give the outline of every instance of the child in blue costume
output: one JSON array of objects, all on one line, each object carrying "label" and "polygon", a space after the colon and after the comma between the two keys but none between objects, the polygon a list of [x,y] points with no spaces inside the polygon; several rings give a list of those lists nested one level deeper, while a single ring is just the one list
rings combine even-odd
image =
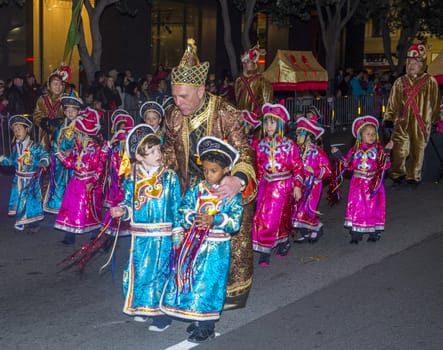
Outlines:
[{"label": "child in blue costume", "polygon": [[30,139],[29,133],[32,127],[32,122],[27,118],[21,115],[15,115],[9,118],[9,127],[12,129],[16,142],[9,157],[0,156],[0,166],[15,166],[15,175],[13,179],[10,198],[8,208],[8,215],[15,216],[15,229],[22,232],[27,224],[30,233],[36,232],[38,228],[37,222],[43,220],[44,216],[41,197],[41,183],[40,185],[41,168],[46,168],[49,164],[49,154],[43,147]]},{"label": "child in blue costume", "polygon": [[[149,317],[153,317],[153,322],[148,328],[152,331],[162,331],[168,328],[171,322],[170,318],[164,315],[160,309],[160,298],[165,284],[170,274],[172,265],[171,254],[173,247],[172,241],[174,236],[180,237],[183,230],[180,225],[178,211],[180,203],[180,186],[178,177],[174,171],[165,168],[161,163],[162,157],[160,139],[148,125],[142,124],[137,126],[129,132],[126,141],[126,152],[131,160],[136,160],[131,172],[124,181],[124,199],[119,205],[110,209],[111,216],[115,218],[120,217],[124,220],[130,220],[131,244],[129,260],[123,276],[124,305],[123,312],[134,317],[136,321],[145,321]],[[175,241],[180,242],[179,238]]]},{"label": "child in blue costume", "polygon": [[165,131],[162,125],[162,122],[165,115],[165,111],[162,105],[154,101],[146,101],[140,108],[139,114],[144,123],[150,126],[154,131],[156,135],[160,137],[162,143],[164,143],[164,139]]},{"label": "child in blue costume", "polygon": [[189,334],[188,340],[195,343],[200,343],[214,338],[215,321],[219,319],[225,299],[230,261],[230,243],[231,235],[236,233],[240,229],[243,213],[243,207],[241,201],[241,195],[237,194],[229,203],[225,200],[219,200],[213,193],[224,176],[229,174],[230,170],[239,157],[238,152],[230,145],[214,137],[204,137],[198,142],[197,149],[198,155],[201,162],[205,180],[190,188],[183,198],[180,210],[182,217],[182,226],[187,230],[177,262],[175,272],[168,281],[161,302],[161,310],[167,314],[181,319],[195,321],[186,329]]},{"label": "child in blue costume", "polygon": [[58,146],[62,152],[68,152],[72,150],[74,146],[74,122],[83,106],[82,100],[76,97],[68,96],[64,96],[60,98],[60,102],[63,107],[63,112],[66,118],[56,129],[53,135],[53,139],[51,145],[51,155],[50,178],[49,184],[45,195],[43,208],[46,213],[58,214],[66,188],[73,173],[73,169],[65,168],[56,155]]}]

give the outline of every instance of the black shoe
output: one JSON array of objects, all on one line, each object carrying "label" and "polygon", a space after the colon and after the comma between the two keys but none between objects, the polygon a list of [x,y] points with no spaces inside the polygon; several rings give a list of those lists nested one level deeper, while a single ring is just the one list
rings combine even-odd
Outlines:
[{"label": "black shoe", "polygon": [[288,254],[291,247],[290,242],[288,241],[280,243],[279,243],[277,248],[276,255],[278,257],[286,257]]},{"label": "black shoe", "polygon": [[418,187],[419,184],[420,183],[414,180],[407,180],[407,187],[408,191],[412,191],[416,190],[417,186]]},{"label": "black shoe", "polygon": [[405,183],[405,177],[403,176],[400,177],[395,179],[393,179],[392,188],[394,189],[399,187]]},{"label": "black shoe", "polygon": [[367,239],[367,242],[374,242],[378,241],[381,237],[382,236],[378,233],[370,233]]},{"label": "black shoe", "polygon": [[261,266],[269,266],[270,262],[270,254],[268,253],[261,253],[260,255],[258,264]]},{"label": "black shoe", "polygon": [[193,322],[186,328],[186,332],[189,334],[195,333],[193,332],[198,328],[198,324],[197,322]]},{"label": "black shoe", "polygon": [[352,244],[358,244],[362,239],[362,233],[360,232],[352,231],[350,232],[351,236],[351,239],[349,243]]},{"label": "black shoe", "polygon": [[305,234],[307,235],[302,235],[302,236],[298,238],[293,240],[294,243],[300,244],[309,242],[310,234]]},{"label": "black shoe", "polygon": [[188,341],[192,342],[193,343],[201,343],[206,342],[214,338],[215,336],[215,331],[212,329],[202,329],[197,327],[193,333],[188,337]]},{"label": "black shoe", "polygon": [[319,228],[321,229],[318,231],[312,231],[310,236],[309,238],[309,242],[312,243],[316,243],[323,234],[323,228]]},{"label": "black shoe", "polygon": [[67,240],[62,240],[61,243],[65,245],[72,245],[75,243]]}]

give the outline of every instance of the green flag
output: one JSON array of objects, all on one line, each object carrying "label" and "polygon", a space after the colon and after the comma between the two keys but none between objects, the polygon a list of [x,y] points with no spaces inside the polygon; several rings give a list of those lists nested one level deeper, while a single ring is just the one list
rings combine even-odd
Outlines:
[{"label": "green flag", "polygon": [[[79,33],[79,23],[80,15],[83,4],[83,0],[79,0],[73,9],[72,14],[71,22],[69,28],[65,45],[63,61],[70,65],[73,48],[78,44],[80,40]],[[67,60],[69,55],[69,62]]]}]

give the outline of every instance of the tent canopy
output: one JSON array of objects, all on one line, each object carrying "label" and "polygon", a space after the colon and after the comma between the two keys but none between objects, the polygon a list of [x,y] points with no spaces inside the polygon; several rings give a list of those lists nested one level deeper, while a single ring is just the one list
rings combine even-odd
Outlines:
[{"label": "tent canopy", "polygon": [[263,74],[272,84],[274,90],[279,91],[296,90],[294,91],[313,90],[327,90],[328,86],[328,76],[327,72],[318,62],[310,51],[302,51],[278,50],[273,62]]},{"label": "tent canopy", "polygon": [[443,85],[443,50],[430,64],[428,67],[428,73],[434,76],[436,79],[439,85]]}]

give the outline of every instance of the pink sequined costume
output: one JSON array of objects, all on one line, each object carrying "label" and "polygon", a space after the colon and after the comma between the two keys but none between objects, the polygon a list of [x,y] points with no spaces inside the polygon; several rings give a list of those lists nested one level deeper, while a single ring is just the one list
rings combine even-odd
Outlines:
[{"label": "pink sequined costume", "polygon": [[261,140],[256,150],[257,178],[259,182],[256,211],[253,220],[252,231],[253,249],[258,252],[269,253],[279,243],[287,241],[291,226],[290,218],[291,212],[290,199],[292,195],[294,184],[301,188],[302,174],[302,165],[297,146],[289,139],[279,135],[274,138],[268,136]]},{"label": "pink sequined costume", "polygon": [[[96,198],[101,191],[97,191],[97,186],[101,185],[100,180],[103,173],[105,161],[105,155],[100,146],[90,138],[86,137],[82,145],[76,139],[74,149],[69,155],[59,152],[55,154],[66,168],[72,168],[74,173],[67,187],[54,227],[61,230],[71,233],[82,234],[100,228],[101,224],[101,202],[102,198]],[[91,136],[98,134],[100,126],[98,113],[94,110],[88,108],[75,120],[75,131]]]},{"label": "pink sequined costume", "polygon": [[[380,155],[384,150],[382,146],[378,144],[362,144],[356,149],[351,149],[348,153],[346,157],[342,159],[343,163],[347,170],[353,171],[349,189],[348,200],[344,226],[354,231],[366,233],[380,231],[384,231],[386,206],[385,191],[382,183],[377,193],[371,199],[371,186],[373,181],[377,181],[380,171],[383,170],[378,162]],[[390,161],[384,167],[386,171],[389,167]]]},{"label": "pink sequined costume", "polygon": [[303,195],[301,200],[296,203],[293,213],[292,219],[294,228],[304,228],[309,230],[318,231],[323,225],[318,218],[317,208],[321,197],[323,186],[323,180],[329,177],[331,173],[330,163],[327,155],[322,148],[313,143],[309,143],[304,150],[300,150],[302,152],[302,159],[304,167],[309,166],[313,169],[314,173],[313,174],[305,170],[303,172]]}]

